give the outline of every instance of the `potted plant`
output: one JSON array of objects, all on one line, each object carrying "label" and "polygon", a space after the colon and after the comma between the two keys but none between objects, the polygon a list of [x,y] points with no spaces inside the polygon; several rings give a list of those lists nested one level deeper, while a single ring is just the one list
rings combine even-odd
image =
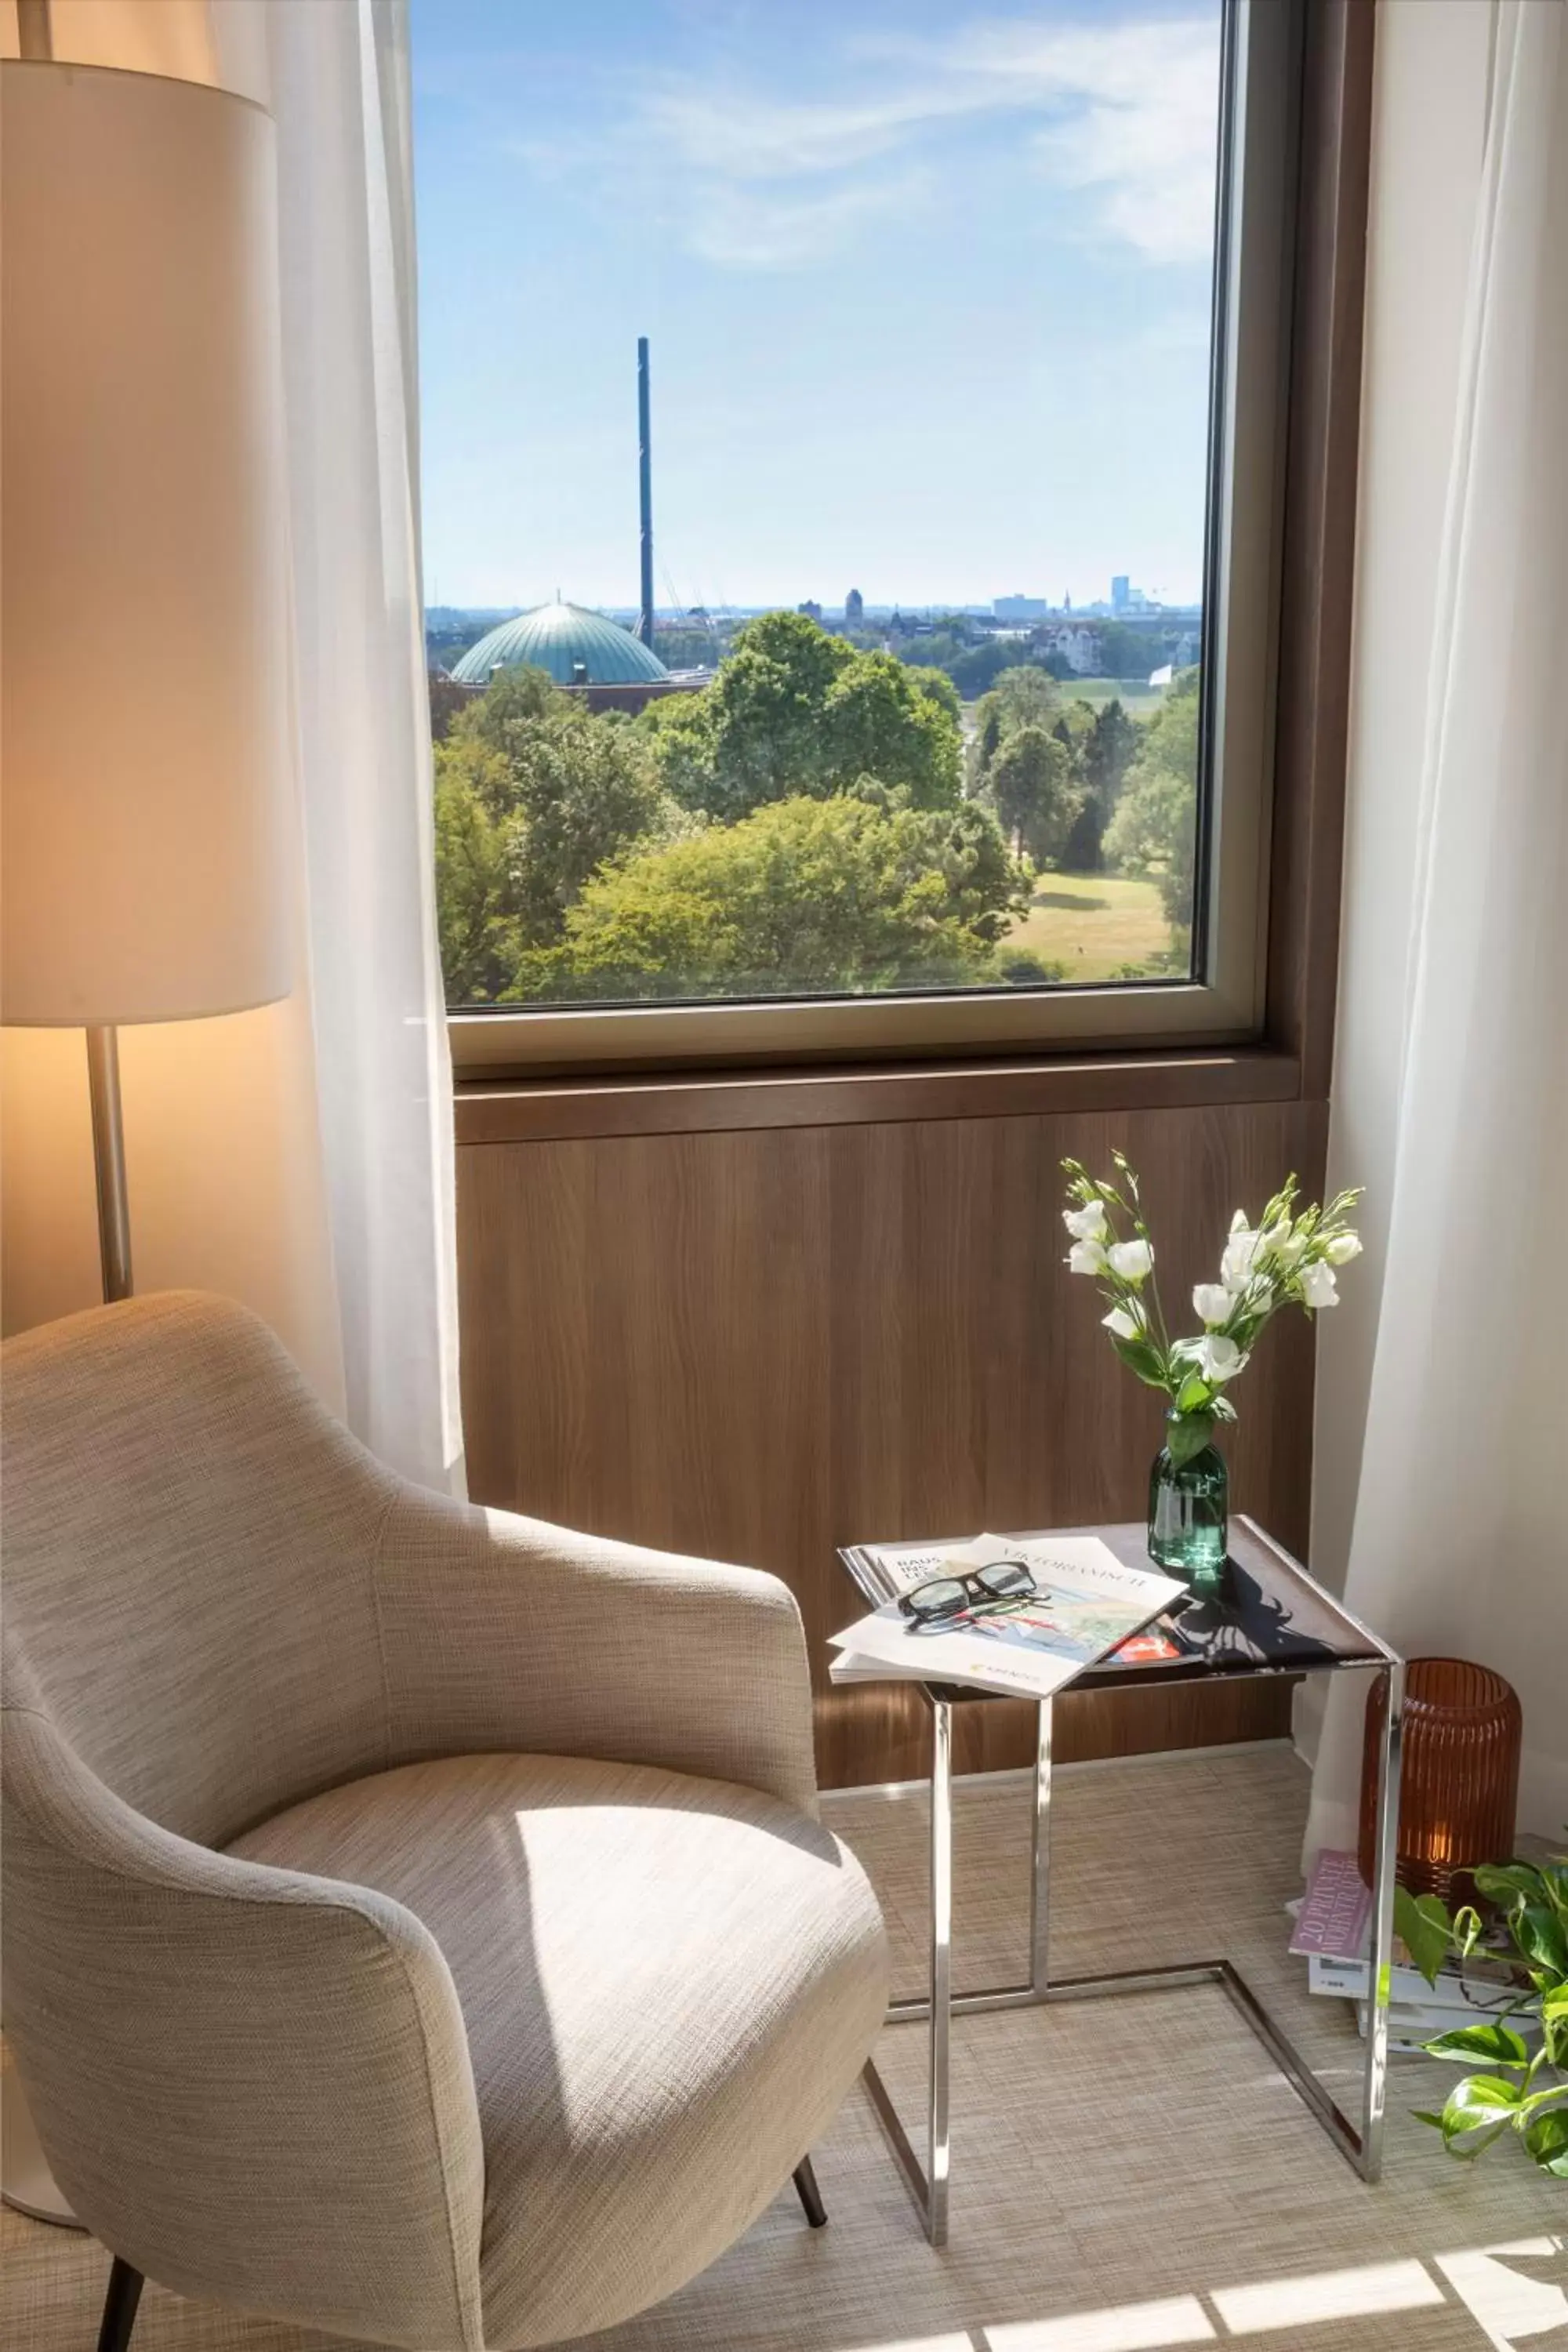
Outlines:
[{"label": "potted plant", "polygon": [[[1499,1910],[1521,1990],[1504,2014],[1443,2032],[1423,2045],[1433,2057],[1466,2063],[1480,2060],[1484,2069],[1465,2075],[1438,2112],[1416,2110],[1419,2119],[1440,2130],[1448,2154],[1473,2159],[1506,2132],[1512,2132],[1542,2172],[1568,2180],[1568,1856],[1557,1856],[1538,1864],[1522,1861],[1477,1868],[1472,1874],[1478,1894]],[[1395,1927],[1419,1971],[1432,1983],[1450,1953],[1463,1964],[1484,1944],[1486,1927],[1476,1906],[1465,1906],[1452,1916],[1437,1895],[1414,1896],[1403,1885],[1395,1889]],[[1538,2001],[1541,2041],[1533,2050],[1508,2018],[1528,2007],[1533,2015]]]},{"label": "potted plant", "polygon": [[1292,1174],[1254,1223],[1238,1208],[1222,1252],[1218,1281],[1197,1284],[1191,1296],[1202,1332],[1172,1339],[1160,1298],[1153,1241],[1142,1211],[1138,1176],[1120,1151],[1111,1154],[1119,1182],[1095,1178],[1076,1159],[1063,1160],[1069,1205],[1063,1213],[1071,1244],[1067,1263],[1073,1272],[1096,1279],[1108,1309],[1102,1318],[1117,1352],[1141,1380],[1167,1397],[1165,1442],[1151,1467],[1148,1548],[1156,1563],[1185,1578],[1198,1594],[1217,1591],[1223,1577],[1227,1540],[1228,1475],[1214,1439],[1217,1427],[1237,1418],[1227,1390],[1246,1368],[1258,1339],[1274,1314],[1293,1304],[1310,1315],[1337,1303],[1337,1271],[1360,1253],[1362,1243],[1348,1221],[1361,1192],[1342,1192],[1327,1205],[1297,1209],[1299,1184]]}]

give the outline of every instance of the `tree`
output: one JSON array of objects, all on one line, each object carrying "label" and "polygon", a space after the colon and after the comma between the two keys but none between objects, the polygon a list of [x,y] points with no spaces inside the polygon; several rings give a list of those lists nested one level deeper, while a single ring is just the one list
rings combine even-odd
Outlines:
[{"label": "tree", "polygon": [[1046,671],[1031,666],[1014,665],[1004,670],[974,706],[974,730],[970,742],[971,791],[983,790],[988,771],[1005,738],[1025,724],[1048,728],[1057,722],[1060,709],[1058,684]]},{"label": "tree", "polygon": [[1163,639],[1121,623],[1112,621],[1098,625],[1100,660],[1107,677],[1127,680],[1146,678],[1165,658]]},{"label": "tree", "polygon": [[762,803],[799,793],[827,790],[827,752],[821,722],[830,689],[842,673],[862,656],[805,614],[775,611],[746,625],[737,635],[735,648],[701,699],[710,701],[713,790],[703,803],[705,813],[729,819],[744,814]]},{"label": "tree", "polygon": [[438,934],[447,1001],[457,1005],[493,1002],[510,983],[516,969],[518,944],[506,824],[493,814],[470,778],[458,772],[437,777],[434,796]]},{"label": "tree", "polygon": [[918,806],[947,806],[959,797],[962,749],[956,698],[949,681],[879,653],[861,653],[804,614],[780,612],[763,615],[742,628],[712,686],[693,696],[665,698],[639,720],[667,788],[684,807],[729,824],[773,801],[805,794],[819,796],[845,791],[864,772],[908,791]]},{"label": "tree", "polygon": [[1130,763],[1142,740],[1138,723],[1129,717],[1120,698],[1112,698],[1095,714],[1079,752],[1079,772],[1084,787],[1100,801],[1107,817],[1117,801]]},{"label": "tree", "polygon": [[472,689],[461,685],[441,672],[434,669],[428,673],[427,687],[433,742],[444,740],[454,719],[461,713],[474,698]]},{"label": "tree", "polygon": [[1021,902],[1020,879],[991,816],[972,805],[935,813],[910,807],[907,796],[873,784],[826,799],[798,794],[767,804],[731,826],[710,825],[680,841],[639,849],[588,884],[570,915],[561,947],[531,961],[520,980],[521,992],[553,995],[773,994],[787,989],[857,992],[979,978]]},{"label": "tree", "polygon": [[1199,702],[1199,671],[1194,667],[1180,673],[1156,715],[1144,729],[1142,745],[1128,769],[1117,808],[1103,842],[1106,860],[1124,872],[1155,878],[1169,921],[1185,927],[1192,922],[1195,854]]},{"label": "tree", "polygon": [[645,741],[624,718],[594,716],[538,671],[509,670],[455,719],[445,740],[436,746],[437,908],[448,993],[459,1001],[489,1001],[509,985],[518,953],[558,940],[569,906],[599,866],[649,834],[667,835],[683,822],[664,793]]},{"label": "tree", "polygon": [[825,772],[829,790],[844,791],[864,774],[908,791],[912,805],[930,809],[955,805],[961,796],[962,751],[956,693],[939,673],[907,667],[884,653],[856,654],[833,682],[823,709]]},{"label": "tree", "polygon": [[1030,722],[1005,735],[986,771],[985,791],[1016,854],[1029,853],[1037,863],[1058,856],[1078,808],[1072,786],[1070,754],[1053,731]]},{"label": "tree", "polygon": [[1119,698],[1112,698],[1097,711],[1084,700],[1075,701],[1068,718],[1058,723],[1057,731],[1071,747],[1076,777],[1081,789],[1080,804],[1062,846],[1060,863],[1065,871],[1091,874],[1103,869],[1103,838],[1131,761],[1142,740],[1142,730],[1126,713]]},{"label": "tree", "polygon": [[990,694],[982,698],[982,709],[992,709],[999,718],[1003,733],[1026,724],[1052,725],[1062,708],[1058,683],[1046,671],[1032,665],[1016,665],[1000,673]]}]

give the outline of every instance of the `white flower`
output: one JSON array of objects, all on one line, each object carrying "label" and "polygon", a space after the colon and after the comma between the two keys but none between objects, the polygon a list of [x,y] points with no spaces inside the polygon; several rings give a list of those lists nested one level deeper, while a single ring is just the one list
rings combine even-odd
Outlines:
[{"label": "white flower", "polygon": [[1199,1363],[1205,1378],[1212,1383],[1220,1383],[1237,1376],[1245,1369],[1248,1358],[1233,1339],[1222,1334],[1211,1333],[1206,1336],[1200,1348]]},{"label": "white flower", "polygon": [[1234,1213],[1229,1231],[1234,1234],[1247,1231],[1247,1220],[1245,1211],[1239,1209]]},{"label": "white flower", "polygon": [[1294,1231],[1288,1223],[1273,1230],[1274,1238],[1265,1237],[1271,1255],[1281,1267],[1290,1271],[1299,1264],[1308,1246],[1307,1237]]},{"label": "white flower", "polygon": [[1194,1311],[1206,1328],[1222,1324],[1228,1318],[1235,1303],[1232,1294],[1222,1285],[1200,1284],[1194,1286],[1192,1296]]},{"label": "white flower", "polygon": [[1352,1231],[1346,1231],[1333,1236],[1326,1244],[1324,1254],[1330,1265],[1337,1267],[1349,1263],[1362,1252],[1363,1244],[1359,1235]]},{"label": "white flower", "polygon": [[1134,1309],[1125,1306],[1118,1306],[1102,1318],[1103,1325],[1117,1337],[1126,1340],[1137,1339],[1142,1336],[1143,1327],[1141,1316]]},{"label": "white flower", "polygon": [[1154,1260],[1151,1244],[1141,1238],[1113,1244],[1107,1254],[1110,1270],[1121,1279],[1131,1282],[1141,1282],[1151,1271]]},{"label": "white flower", "polygon": [[1103,1241],[1107,1228],[1106,1211],[1102,1202],[1096,1199],[1082,1207],[1063,1211],[1063,1220],[1068,1233],[1075,1240]]},{"label": "white flower", "polygon": [[1320,1261],[1309,1266],[1301,1277],[1301,1288],[1304,1300],[1309,1307],[1319,1310],[1338,1304],[1336,1277],[1331,1266]]},{"label": "white flower", "polygon": [[1221,1265],[1221,1281],[1227,1291],[1237,1295],[1245,1290],[1254,1273],[1263,1237],[1258,1230],[1233,1225],[1231,1236],[1225,1246]]},{"label": "white flower", "polygon": [[1106,1252],[1099,1241],[1086,1239],[1074,1242],[1066,1262],[1072,1273],[1094,1276],[1103,1272],[1107,1263]]}]

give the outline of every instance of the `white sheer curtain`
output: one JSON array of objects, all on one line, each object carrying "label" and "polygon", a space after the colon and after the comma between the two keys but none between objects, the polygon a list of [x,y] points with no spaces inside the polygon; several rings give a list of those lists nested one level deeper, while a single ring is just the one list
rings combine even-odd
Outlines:
[{"label": "white sheer curtain", "polygon": [[[419,574],[414,257],[405,0],[53,0],[56,58],[218,83],[268,106],[278,122],[279,258],[294,635],[300,889],[299,986],[287,1003],[230,1019],[126,1032],[121,1042],[137,1286],[195,1284],[238,1296],[270,1320],[331,1404],[384,1460],[427,1484],[460,1482],[450,1078],[435,920],[429,741]],[[80,1036],[8,1031],[5,1039],[6,1328],[94,1304],[99,1293]],[[16,14],[0,0],[0,48],[16,54]]]},{"label": "white sheer curtain", "polygon": [[451,1084],[435,911],[430,742],[418,548],[417,392],[406,10],[402,0],[270,0],[264,7],[270,102],[278,125],[282,317],[306,876],[319,1099],[350,1424],[379,1453],[429,1484],[445,1483],[459,1463]]},{"label": "white sheer curtain", "polygon": [[[1568,699],[1563,691],[1568,615],[1568,12],[1555,0],[1500,0],[1483,15],[1491,76],[1475,184],[1468,292],[1458,352],[1418,786],[1407,835],[1376,805],[1391,779],[1365,759],[1353,777],[1333,1155],[1342,1181],[1382,1121],[1390,1142],[1388,1195],[1368,1223],[1382,1241],[1364,1269],[1375,1321],[1364,1416],[1340,1408],[1359,1391],[1355,1331],[1323,1332],[1315,1505],[1320,1529],[1348,1524],[1347,1600],[1409,1654],[1455,1653],[1492,1665],[1520,1691],[1526,1723],[1521,1825],[1552,1834],[1568,1820],[1568,1248],[1563,1238],[1568,1129]],[[1337,1684],[1318,1754],[1310,1846],[1353,1843],[1361,1695]],[[1396,930],[1399,902],[1408,917],[1402,971],[1373,950],[1372,929]],[[1394,872],[1358,873],[1356,860],[1410,850]],[[1369,364],[1377,366],[1376,248]]]}]

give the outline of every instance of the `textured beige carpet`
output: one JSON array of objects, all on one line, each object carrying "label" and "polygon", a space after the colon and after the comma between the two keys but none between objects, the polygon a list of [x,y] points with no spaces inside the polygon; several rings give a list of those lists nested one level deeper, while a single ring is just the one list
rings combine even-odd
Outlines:
[{"label": "textured beige carpet", "polygon": [[[854,2094],[816,2157],[832,2225],[810,2234],[790,2193],[711,2271],[657,2312],[594,2342],[598,2352],[1096,2352],[1213,2344],[1289,2352],[1568,2352],[1568,2189],[1542,2183],[1504,2147],[1474,2168],[1458,2166],[1405,2111],[1440,2099],[1449,2071],[1418,2060],[1395,2065],[1386,2181],[1373,2191],[1360,2184],[1217,1990],[1206,1989],[958,2021],[954,2025],[952,2246],[941,2255],[928,2248],[862,2094]],[[1349,2100],[1361,2050],[1341,2003],[1309,2000],[1284,1946],[1283,1899],[1295,1890],[1306,1777],[1279,1746],[1207,1757],[1146,1759],[1062,1773],[1056,1811],[1053,1968],[1063,1972],[1228,1950]],[[1009,1777],[961,1788],[956,1869],[959,1982],[1021,1974],[1026,1914],[1027,1788]],[[0,2341],[17,2352],[91,2352],[107,2263],[96,2245],[5,2214],[0,2227]],[[924,1801],[910,1793],[831,1798],[833,1823],[856,1845],[882,1891],[900,1956],[900,1990],[919,1990],[924,1891]],[[135,2352],[300,2352],[327,2341],[148,2290]],[[885,2032],[879,2057],[912,2133],[922,2115],[923,2030],[913,2024]]]}]

